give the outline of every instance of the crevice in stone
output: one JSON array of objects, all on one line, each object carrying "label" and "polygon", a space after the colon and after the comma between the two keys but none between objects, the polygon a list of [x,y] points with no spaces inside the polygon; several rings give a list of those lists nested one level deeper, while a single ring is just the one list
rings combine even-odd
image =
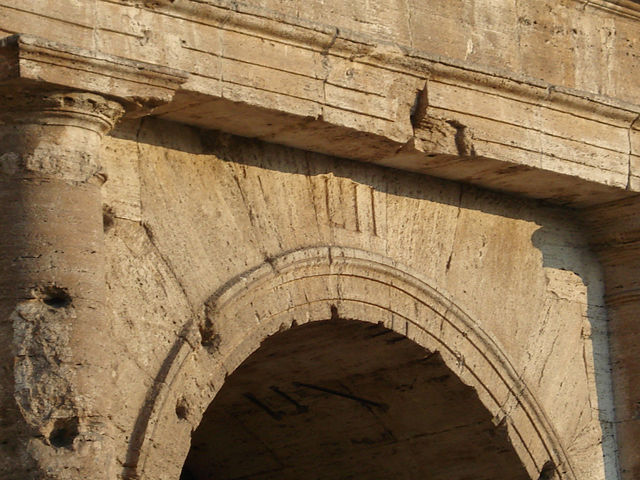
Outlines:
[{"label": "crevice in stone", "polygon": [[452,259],[455,249],[455,245],[457,237],[459,225],[459,221],[462,210],[462,202],[464,191],[464,186],[460,184],[459,191],[458,205],[457,208],[456,221],[453,238],[451,244],[451,250],[448,257],[446,264],[446,272],[450,271]]},{"label": "crevice in stone", "polygon": [[69,418],[60,418],[55,420],[53,428],[49,436],[49,441],[52,446],[59,448],[64,448],[71,449],[73,445],[73,441],[77,437],[79,433],[78,429],[79,421],[77,417],[71,417]]},{"label": "crevice in stone", "polygon": [[208,315],[206,315],[205,320],[199,324],[199,329],[201,338],[201,342],[202,346],[206,348],[210,351],[214,351],[218,349],[221,343],[221,337],[216,331],[212,322]]},{"label": "crevice in stone", "polygon": [[467,127],[467,126],[455,120],[448,120],[447,123],[456,129],[455,139],[455,143],[459,156],[475,156],[476,154],[474,146],[472,140],[472,136]]},{"label": "crevice in stone", "polygon": [[49,306],[57,309],[67,307],[72,303],[72,299],[67,289],[54,285],[47,285],[49,286],[40,287],[36,290],[35,295],[38,298],[44,303]]},{"label": "crevice in stone", "polygon": [[103,205],[103,230],[105,234],[113,227],[115,219],[115,213],[112,207],[107,205]]},{"label": "crevice in stone", "polygon": [[181,420],[187,420],[189,416],[190,412],[188,403],[184,397],[178,399],[176,406],[176,410],[175,408],[176,416]]},{"label": "crevice in stone", "polygon": [[339,317],[337,306],[333,304],[330,307],[331,317],[330,315],[331,320],[338,321],[336,320],[340,320],[340,315]]},{"label": "crevice in stone", "polygon": [[336,27],[333,36],[328,45],[321,51],[322,59],[321,64],[325,71],[324,79],[323,77],[322,82],[322,88],[323,102],[321,106],[320,120],[324,117],[324,109],[327,103],[326,90],[326,85],[330,75],[331,71],[331,67],[328,58],[330,51],[336,42],[340,34],[340,29]]},{"label": "crevice in stone", "polygon": [[627,180],[626,189],[629,190],[631,189],[632,165],[632,157],[634,153],[633,150],[632,135],[632,131],[637,124],[640,128],[640,115],[638,115],[631,123],[627,131],[628,137],[629,148],[627,172]]},{"label": "crevice in stone", "polygon": [[419,124],[422,119],[426,116],[428,105],[428,95],[427,91],[428,85],[428,80],[425,80],[423,87],[417,90],[415,99],[410,111],[410,122],[413,128],[414,134],[415,138],[415,131]]}]

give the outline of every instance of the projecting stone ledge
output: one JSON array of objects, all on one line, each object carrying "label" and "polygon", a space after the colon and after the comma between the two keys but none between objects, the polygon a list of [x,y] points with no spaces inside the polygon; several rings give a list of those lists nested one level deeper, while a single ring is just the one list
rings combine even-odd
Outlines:
[{"label": "projecting stone ledge", "polygon": [[44,90],[59,90],[80,91],[100,94],[105,97],[115,99],[124,106],[129,116],[139,116],[148,114],[155,108],[171,100],[176,90],[188,77],[185,73],[165,67],[103,54],[49,41],[30,35],[19,34],[0,39],[0,84],[6,99],[17,98],[26,90],[34,89],[41,93]]}]

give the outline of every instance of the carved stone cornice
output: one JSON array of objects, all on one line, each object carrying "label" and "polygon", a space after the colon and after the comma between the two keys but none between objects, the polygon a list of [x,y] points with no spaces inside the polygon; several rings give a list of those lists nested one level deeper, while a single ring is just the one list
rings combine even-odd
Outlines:
[{"label": "carved stone cornice", "polygon": [[15,90],[35,89],[40,91],[44,88],[52,90],[68,89],[73,91],[90,92],[115,99],[124,105],[129,115],[144,115],[154,108],[171,100],[176,90],[188,78],[185,73],[166,67],[135,61],[61,44],[30,35],[19,34],[0,39],[0,84],[5,97]]}]

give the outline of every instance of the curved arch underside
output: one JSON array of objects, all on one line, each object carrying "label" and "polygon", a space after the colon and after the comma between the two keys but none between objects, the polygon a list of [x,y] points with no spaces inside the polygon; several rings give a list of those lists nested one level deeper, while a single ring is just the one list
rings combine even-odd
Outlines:
[{"label": "curved arch underside", "polygon": [[530,478],[510,442],[505,427],[492,423],[492,417],[472,388],[466,385],[447,367],[438,353],[429,351],[384,326],[350,320],[334,319],[311,323],[271,336],[230,376],[206,412],[200,425],[193,435],[191,448],[182,475],[182,480],[281,479],[377,479],[381,478],[451,480],[508,478],[514,480]]}]

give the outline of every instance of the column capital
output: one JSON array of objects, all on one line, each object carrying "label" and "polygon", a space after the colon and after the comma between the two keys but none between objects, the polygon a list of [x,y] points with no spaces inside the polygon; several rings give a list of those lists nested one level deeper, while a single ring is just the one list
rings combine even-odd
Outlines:
[{"label": "column capital", "polygon": [[[108,133],[125,113],[125,109],[121,103],[93,93],[65,90],[41,88],[19,88],[5,93],[4,98],[0,102],[0,122],[6,125],[18,125],[35,124],[55,126],[75,126],[85,128],[101,135]],[[5,90],[0,86],[0,92]]]},{"label": "column capital", "polygon": [[125,108],[118,102],[93,93],[40,89],[28,89],[20,88],[3,94],[0,87],[0,170],[0,175],[16,178],[42,177],[53,178],[74,182],[87,182],[100,172],[99,151],[103,136],[112,129],[125,112]]},{"label": "column capital", "polygon": [[70,182],[85,182],[95,177],[100,171],[98,154],[102,137],[111,130],[123,115],[131,117],[147,115],[157,107],[171,101],[175,92],[187,77],[184,73],[168,68],[130,60],[60,44],[29,35],[15,35],[0,39],[0,138],[2,145],[0,153],[0,175],[27,177],[53,177]]},{"label": "column capital", "polygon": [[38,94],[44,91],[53,92],[77,92],[92,93],[118,102],[124,107],[128,116],[141,116],[151,113],[153,109],[170,101],[178,88],[187,80],[187,74],[178,70],[123,58],[61,44],[30,35],[19,34],[0,39],[0,92],[3,98],[0,102],[0,109],[10,108],[15,99],[26,94]]}]

